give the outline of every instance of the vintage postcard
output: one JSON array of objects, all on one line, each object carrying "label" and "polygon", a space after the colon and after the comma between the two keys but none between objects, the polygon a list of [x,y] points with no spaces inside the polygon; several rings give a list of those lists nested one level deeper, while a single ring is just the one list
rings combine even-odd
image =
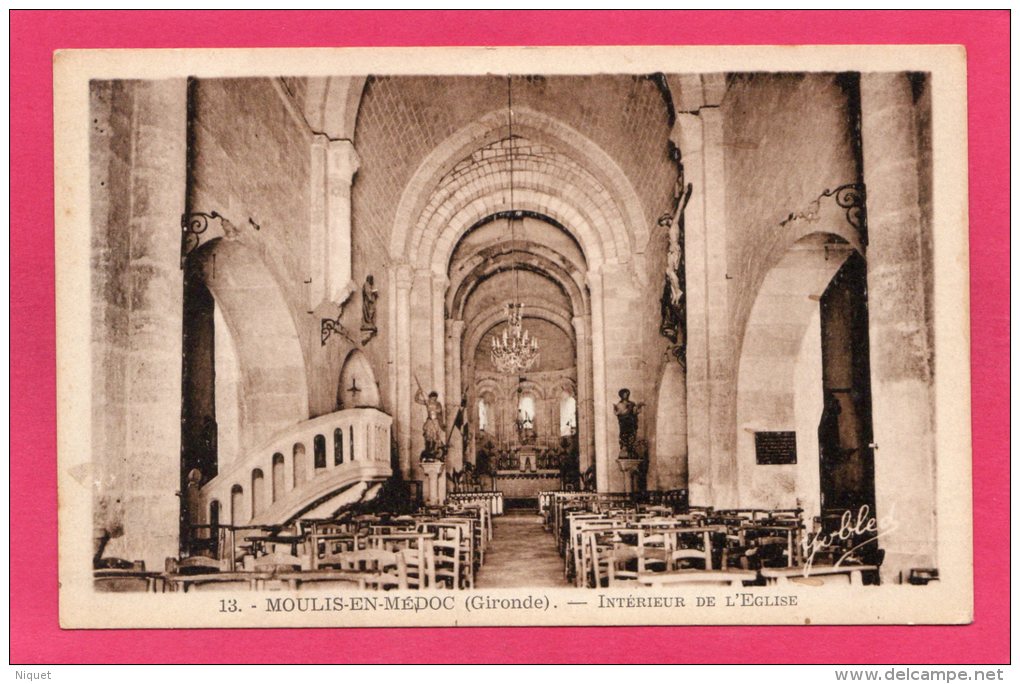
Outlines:
[{"label": "vintage postcard", "polygon": [[365,626],[967,623],[973,619],[965,55],[957,46],[914,46],[67,51],[55,54],[60,616],[64,628]]}]

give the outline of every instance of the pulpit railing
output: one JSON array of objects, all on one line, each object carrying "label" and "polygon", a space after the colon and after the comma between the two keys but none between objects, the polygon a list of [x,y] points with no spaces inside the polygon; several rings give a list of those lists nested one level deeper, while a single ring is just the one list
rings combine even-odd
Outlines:
[{"label": "pulpit railing", "polygon": [[201,488],[200,511],[192,511],[192,522],[205,524],[214,519],[221,524],[281,524],[309,508],[326,502],[332,497],[357,486],[381,482],[391,476],[390,447],[391,417],[373,407],[342,410],[305,421],[279,433],[229,466]]}]

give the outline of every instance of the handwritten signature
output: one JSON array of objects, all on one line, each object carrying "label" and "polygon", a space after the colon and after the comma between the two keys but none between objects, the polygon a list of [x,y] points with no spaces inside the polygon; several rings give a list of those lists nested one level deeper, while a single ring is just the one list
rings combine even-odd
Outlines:
[{"label": "handwritten signature", "polygon": [[835,562],[833,566],[838,567],[853,555],[854,551],[894,531],[898,525],[894,518],[894,509],[880,521],[871,514],[869,505],[865,504],[858,509],[855,516],[853,510],[847,510],[842,514],[838,529],[826,535],[820,533],[811,538],[805,538],[801,543],[805,558],[804,567],[804,577],[809,575],[817,553],[839,542],[843,542],[864,535],[870,535],[866,540],[847,549]]}]

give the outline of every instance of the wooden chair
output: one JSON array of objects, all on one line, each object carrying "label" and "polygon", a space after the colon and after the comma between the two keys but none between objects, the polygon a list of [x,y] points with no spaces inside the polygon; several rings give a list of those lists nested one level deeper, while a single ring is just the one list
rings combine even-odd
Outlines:
[{"label": "wooden chair", "polygon": [[591,533],[588,537],[591,552],[594,587],[612,587],[636,582],[640,573],[639,569],[646,558],[647,551],[639,546],[623,543],[615,540],[618,533],[614,532],[601,539],[599,533]]},{"label": "wooden chair", "polygon": [[229,560],[214,559],[203,556],[192,556],[181,560],[169,559],[167,563],[166,582],[171,591],[187,592],[191,590],[212,590],[219,591],[254,590],[260,587],[264,581],[272,577],[271,573],[261,573],[230,570]]},{"label": "wooden chair", "polygon": [[475,538],[475,530],[478,521],[468,518],[452,518],[448,517],[442,519],[435,524],[440,525],[456,525],[460,530],[460,568],[462,575],[460,586],[474,589],[475,568],[478,564],[478,557],[476,553]]},{"label": "wooden chair", "polygon": [[366,549],[357,551],[330,555],[319,562],[320,568],[330,568],[364,574],[365,585],[369,588],[407,590],[408,586],[406,561],[403,554],[379,549]]},{"label": "wooden chair", "polygon": [[424,532],[403,532],[387,535],[374,535],[367,538],[371,548],[380,549],[401,554],[404,558],[409,589],[421,589],[430,588],[435,585],[435,560],[432,545],[432,535]]},{"label": "wooden chair", "polygon": [[639,585],[655,588],[663,588],[681,586],[719,586],[742,587],[744,583],[754,581],[757,577],[756,573],[749,571],[693,570],[683,570],[670,572],[641,574],[637,579]]},{"label": "wooden chair", "polygon": [[446,525],[426,524],[425,529],[436,536],[431,542],[433,554],[433,569],[432,573],[434,580],[433,587],[446,587],[454,590],[459,589],[462,575],[461,563],[462,553],[462,527],[455,525]]},{"label": "wooden chair", "polygon": [[668,542],[667,571],[681,570],[692,565],[702,570],[713,570],[713,564],[712,533],[720,530],[707,527],[701,528],[677,528],[667,532]]}]

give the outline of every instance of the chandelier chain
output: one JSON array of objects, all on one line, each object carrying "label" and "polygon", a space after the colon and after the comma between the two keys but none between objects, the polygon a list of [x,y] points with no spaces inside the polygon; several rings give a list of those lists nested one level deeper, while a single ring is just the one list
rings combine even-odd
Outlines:
[{"label": "chandelier chain", "polygon": [[509,199],[509,212],[507,212],[508,230],[510,238],[510,262],[513,281],[513,298],[507,305],[507,325],[501,336],[493,336],[492,341],[491,357],[494,364],[502,374],[519,374],[532,368],[539,359],[538,340],[523,329],[523,304],[520,299],[519,278],[516,262],[516,244],[514,222],[515,218],[514,151],[513,118],[512,76],[507,75]]}]

